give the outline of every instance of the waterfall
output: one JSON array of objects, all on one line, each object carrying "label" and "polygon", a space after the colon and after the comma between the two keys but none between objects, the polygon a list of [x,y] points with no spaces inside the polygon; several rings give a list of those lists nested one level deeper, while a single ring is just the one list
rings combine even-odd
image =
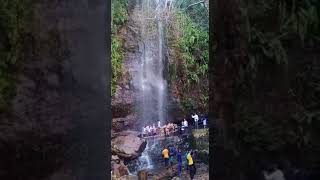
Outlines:
[{"label": "waterfall", "polygon": [[[132,61],[134,65],[131,72],[133,84],[136,91],[136,103],[135,105],[138,117],[137,122],[138,128],[141,129],[141,126],[155,124],[157,127],[157,121],[160,121],[163,126],[167,119],[167,92],[168,90],[165,75],[166,42],[164,31],[166,27],[166,11],[168,0],[137,0],[131,17],[134,22],[134,26],[139,29],[136,41],[139,42],[139,51],[135,51],[135,57]],[[147,146],[138,159],[130,163],[131,172],[135,174],[138,170],[145,169],[153,169],[159,166],[162,166],[161,148],[159,145],[159,140],[155,139],[149,140],[147,142]]]},{"label": "waterfall", "polygon": [[140,60],[136,68],[137,74],[135,85],[138,92],[136,107],[139,117],[139,125],[152,125],[159,121],[164,124],[167,118],[167,82],[164,75],[165,51],[166,46],[165,42],[164,31],[166,19],[164,17],[167,6],[167,0],[141,0],[136,6],[134,10],[136,17],[136,22],[140,29],[141,43],[139,51],[140,53]]}]

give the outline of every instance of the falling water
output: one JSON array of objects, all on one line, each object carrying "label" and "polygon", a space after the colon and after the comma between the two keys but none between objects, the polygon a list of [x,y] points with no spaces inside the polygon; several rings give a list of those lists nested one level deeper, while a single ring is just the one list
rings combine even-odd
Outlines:
[{"label": "falling water", "polygon": [[149,142],[146,148],[142,153],[138,160],[139,163],[138,168],[141,169],[152,169],[153,167],[153,163],[152,165],[151,158],[149,153],[150,149],[151,151],[154,150],[154,145],[150,145],[150,144]]},{"label": "falling water", "polygon": [[136,19],[140,29],[141,41],[140,47],[139,49],[141,54],[139,63],[137,66],[137,75],[135,85],[138,92],[137,110],[139,115],[139,125],[154,124],[159,120],[163,124],[167,117],[167,83],[164,77],[164,70],[165,56],[164,54],[166,46],[164,42],[165,40],[164,34],[165,22],[166,2],[165,0],[140,0],[134,10],[138,18]]},{"label": "falling water", "polygon": [[[137,92],[137,98],[136,106],[138,117],[138,124],[140,130],[142,125],[150,125],[154,124],[157,125],[157,121],[160,121],[163,125],[167,118],[167,82],[164,75],[165,67],[165,56],[164,52],[166,52],[165,35],[164,31],[166,26],[166,15],[168,10],[167,5],[167,0],[136,0],[136,5],[133,11],[133,19],[138,30],[139,29],[137,41],[139,41],[139,49],[138,56],[139,58],[134,60],[135,64],[133,74],[133,84]],[[132,172],[135,172],[140,169],[152,169],[159,165],[159,159],[154,157],[160,157],[160,164],[162,163],[161,158],[158,154],[160,147],[156,146],[158,141],[149,140],[146,148],[142,153],[138,160],[133,163]]]}]

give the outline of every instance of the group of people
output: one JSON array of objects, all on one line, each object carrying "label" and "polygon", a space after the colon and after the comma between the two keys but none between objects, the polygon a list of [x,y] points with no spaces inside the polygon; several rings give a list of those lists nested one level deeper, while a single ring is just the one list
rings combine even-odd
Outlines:
[{"label": "group of people", "polygon": [[[178,129],[178,125],[173,123],[168,123],[162,126],[160,121],[157,122],[157,127],[155,124],[149,125],[144,126],[142,130],[143,137],[150,136],[158,135],[165,136],[169,135],[177,131]],[[183,119],[181,123],[180,132],[182,133],[186,131],[188,129],[189,125],[187,120],[185,119]],[[199,127],[199,117],[195,112],[191,117],[193,118],[194,122],[194,126],[197,130]],[[207,120],[206,118],[202,118],[202,124],[205,129],[207,126]]]},{"label": "group of people", "polygon": [[[191,116],[194,121],[194,126],[197,130],[199,127],[199,116],[195,113],[191,115]],[[185,118],[181,123],[181,129],[182,133],[185,129],[187,129],[189,125],[188,126],[188,122]],[[207,118],[202,118],[202,124],[205,129],[207,126]]]},{"label": "group of people", "polygon": [[178,128],[176,124],[170,123],[164,124],[166,125],[161,126],[161,122],[159,120],[156,127],[154,123],[151,127],[151,125],[147,125],[143,127],[142,131],[143,137],[147,136],[151,136],[158,135],[165,136],[170,134],[174,132]]},{"label": "group of people", "polygon": [[176,149],[174,146],[170,146],[168,147],[164,147],[162,151],[162,156],[164,160],[165,167],[167,167],[169,165],[169,161],[171,166],[174,165],[174,159],[176,156],[177,168],[179,177],[183,176],[182,175],[183,157],[183,156],[185,157],[186,165],[186,169],[189,170],[190,178],[193,179],[195,174],[196,174],[196,167],[194,163],[194,152],[191,150],[185,152],[185,154],[183,154],[181,149],[179,147],[176,151]]},{"label": "group of people", "polygon": [[149,136],[157,134],[157,131],[158,127],[157,129],[154,123],[152,126],[150,125],[151,126],[147,125],[149,126],[144,126],[143,129],[143,134],[144,136],[148,135]]}]

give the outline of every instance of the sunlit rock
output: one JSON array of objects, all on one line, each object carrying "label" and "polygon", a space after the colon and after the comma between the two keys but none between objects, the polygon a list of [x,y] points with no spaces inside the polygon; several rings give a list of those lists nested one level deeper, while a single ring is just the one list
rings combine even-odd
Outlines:
[{"label": "sunlit rock", "polygon": [[116,137],[112,139],[111,143],[112,149],[112,154],[116,154],[117,155],[121,158],[130,159],[134,159],[138,157],[146,147],[146,141],[138,137],[139,133],[134,131],[125,131],[116,135]]}]

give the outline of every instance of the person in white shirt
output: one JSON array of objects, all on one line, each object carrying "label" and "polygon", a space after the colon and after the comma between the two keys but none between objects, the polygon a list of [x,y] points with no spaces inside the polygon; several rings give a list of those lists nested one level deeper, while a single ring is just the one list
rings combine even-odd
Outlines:
[{"label": "person in white shirt", "polygon": [[149,126],[146,127],[147,133],[149,136],[151,133],[151,127]]},{"label": "person in white shirt", "polygon": [[180,130],[181,134],[183,134],[184,130],[184,121],[181,121],[181,132]]},{"label": "person in white shirt", "polygon": [[188,128],[188,121],[187,123],[186,119],[184,119],[184,124],[185,128]]},{"label": "person in white shirt", "polygon": [[207,125],[207,119],[205,117],[203,120],[203,125],[205,129]]},{"label": "person in white shirt", "polygon": [[195,115],[192,115],[192,118],[194,119],[196,130],[198,127],[198,122],[199,118],[197,114],[193,114]]},{"label": "person in white shirt", "polygon": [[161,128],[161,123],[162,122],[158,121],[158,128]]},{"label": "person in white shirt", "polygon": [[153,124],[152,129],[152,134],[155,135],[156,133],[156,129],[155,124]]},{"label": "person in white shirt", "polygon": [[143,132],[142,130],[143,134],[142,133],[143,137],[147,134],[147,130],[145,125],[143,128]]}]

